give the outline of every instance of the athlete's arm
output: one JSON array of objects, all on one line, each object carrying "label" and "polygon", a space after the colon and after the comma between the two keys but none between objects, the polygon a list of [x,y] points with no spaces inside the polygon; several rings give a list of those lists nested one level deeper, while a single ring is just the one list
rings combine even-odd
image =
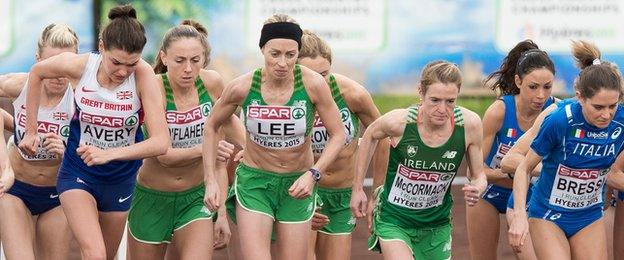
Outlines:
[{"label": "athlete's arm", "polygon": [[[344,131],[338,108],[332,97],[330,90],[324,78],[319,74],[303,66],[301,68],[304,85],[310,99],[314,104],[317,112],[328,131],[329,137],[326,147],[312,167],[322,173],[326,170],[330,163],[332,163],[344,146],[346,137]],[[301,199],[311,195],[313,191],[315,183],[314,179],[310,171],[307,171],[295,181],[288,190],[290,196],[297,199]]]},{"label": "athlete's arm", "polygon": [[[347,85],[352,90],[345,98],[350,109],[351,107],[362,123],[362,128],[364,129],[371,125],[373,121],[379,118],[381,115],[370,94],[365,88],[356,82],[336,73],[335,76],[340,85]],[[372,171],[373,177],[373,183],[372,190],[383,184],[385,177],[388,163],[389,145],[389,140],[385,137],[384,139],[380,139],[376,147],[369,170]]]},{"label": "athlete's arm", "polygon": [[307,73],[303,74],[309,77],[307,82],[311,83],[306,86],[308,95],[315,106],[318,114],[319,115],[327,130],[330,137],[324,150],[316,162],[313,167],[323,173],[327,167],[332,163],[344,146],[346,138],[343,128],[342,122],[340,117],[340,113],[332,97],[330,90],[324,78],[319,74],[307,68],[302,67],[302,73],[307,71]]},{"label": "athlete's arm", "polygon": [[216,172],[217,166],[217,146],[219,141],[218,132],[222,125],[228,120],[230,120],[237,108],[243,101],[249,91],[250,84],[244,84],[249,82],[250,73],[232,80],[226,87],[222,93],[221,97],[216,102],[205,124],[202,147],[203,151],[204,180],[207,187],[215,187],[207,192],[204,201],[209,210],[213,211],[219,208],[221,203],[218,179],[220,175]]},{"label": "athlete's arm", "polygon": [[17,98],[21,92],[28,78],[28,73],[9,73],[11,74],[0,75],[0,97],[3,97],[13,99]]},{"label": "athlete's arm", "polygon": [[406,122],[406,109],[397,109],[389,112],[376,120],[368,126],[361,140],[356,156],[355,169],[355,173],[352,190],[352,196],[350,204],[351,209],[355,217],[360,218],[366,216],[367,199],[363,187],[363,181],[370,162],[379,140],[385,139],[389,137],[399,137],[403,135]]},{"label": "athlete's arm", "polygon": [[0,109],[0,117],[2,118],[3,122],[4,130],[11,132],[14,132],[13,117],[13,116],[3,109]]},{"label": "athlete's arm", "polygon": [[[482,148],[483,158],[487,158],[491,151],[492,145],[496,136],[496,134],[502,126],[504,119],[506,106],[502,100],[497,100],[488,107],[483,117],[483,133]],[[509,178],[507,175],[502,173],[500,169],[493,169],[483,163],[486,176],[489,181],[492,181]]]},{"label": "athlete's arm", "polygon": [[[514,174],[517,168],[520,163],[524,158],[528,151],[531,143],[535,137],[545,117],[557,108],[556,104],[552,104],[541,112],[535,120],[532,127],[527,130],[516,142],[508,152],[503,158],[501,162],[501,171],[506,174]],[[535,168],[532,173],[532,176],[537,176],[541,173],[541,161]]]},{"label": "athlete's arm", "polygon": [[607,184],[612,188],[620,191],[624,191],[624,174],[622,170],[624,167],[624,153],[620,152],[615,161],[610,168],[610,171],[608,175]]},{"label": "athlete's arm", "polygon": [[[514,209],[522,209],[526,208],[526,199],[530,178],[529,172],[535,168],[542,159],[543,158],[530,148],[525,158],[521,162],[516,170],[513,187],[514,205]],[[520,252],[528,234],[528,217],[525,210],[514,210],[513,216],[508,233],[509,242],[516,252]]]},{"label": "athlete's arm", "polygon": [[[14,180],[14,173],[9,160],[6,144],[4,142],[5,138],[4,137],[4,131],[0,131],[0,139],[2,143],[0,145],[0,197],[2,197],[6,191],[10,189],[13,184]],[[2,116],[0,118],[0,124],[4,124]]]},{"label": "athlete's arm", "polygon": [[468,206],[474,206],[478,201],[481,194],[485,191],[487,184],[487,178],[484,172],[482,145],[482,134],[483,132],[481,120],[477,114],[462,107],[462,112],[465,120],[466,152],[466,161],[469,169],[467,172],[467,176],[471,183],[465,185],[462,189]]},{"label": "athlete's arm", "polygon": [[70,82],[74,82],[80,78],[89,56],[89,54],[78,54],[65,52],[38,62],[33,65],[28,76],[28,93],[26,103],[26,110],[27,118],[25,135],[19,145],[19,147],[28,154],[33,155],[36,151],[39,140],[37,136],[37,121],[42,84],[42,79],[66,77],[70,79]]},{"label": "athlete's arm", "polygon": [[142,109],[144,113],[144,121],[150,136],[143,141],[127,146],[103,150],[93,146],[85,145],[81,145],[77,150],[77,152],[88,166],[104,164],[114,160],[139,160],[164,154],[171,145],[164,112],[162,95],[152,68],[148,63],[141,59],[138,64],[135,72],[136,86],[141,102]]}]

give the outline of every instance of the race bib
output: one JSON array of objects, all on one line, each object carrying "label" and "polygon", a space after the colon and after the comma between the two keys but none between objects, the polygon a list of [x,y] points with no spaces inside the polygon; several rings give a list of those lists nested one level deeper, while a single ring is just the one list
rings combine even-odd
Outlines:
[{"label": "race bib", "polygon": [[305,142],[306,124],[306,106],[281,106],[259,105],[249,105],[247,108],[246,119],[246,126],[248,131],[253,142],[263,147],[273,149],[285,149],[299,146]]},{"label": "race bib", "polygon": [[609,169],[575,169],[559,164],[551,192],[549,203],[552,205],[568,209],[583,209],[597,204],[602,203],[602,189]]},{"label": "race bib", "polygon": [[406,167],[402,164],[399,164],[393,183],[388,196],[388,201],[393,204],[402,207],[410,209],[426,209],[442,205],[446,193],[451,184],[455,173],[449,172],[444,173],[431,171],[417,170]]},{"label": "race bib", "polygon": [[493,169],[499,169],[500,167],[501,162],[503,158],[508,152],[511,148],[511,146],[503,143],[500,143],[490,163],[489,167]]},{"label": "race bib", "polygon": [[205,119],[209,114],[211,110],[211,106],[210,103],[206,103],[184,112],[172,111],[166,111],[166,118],[168,125],[173,148],[189,148],[201,144],[203,139],[203,134]]},{"label": "race bib", "polygon": [[[324,124],[320,118],[317,112],[315,115],[313,131],[311,136],[312,142],[312,149],[314,153],[322,153],[325,148],[326,144],[329,139],[329,136]],[[349,109],[345,107],[340,110],[341,118],[346,136],[345,144],[349,143],[355,138],[356,132],[355,126],[353,123],[351,113]]]},{"label": "race bib", "polygon": [[91,145],[103,149],[129,146],[135,143],[135,137],[139,122],[138,115],[134,114],[127,117],[106,116],[90,114],[80,110],[79,116],[81,132],[80,139],[80,144]]}]

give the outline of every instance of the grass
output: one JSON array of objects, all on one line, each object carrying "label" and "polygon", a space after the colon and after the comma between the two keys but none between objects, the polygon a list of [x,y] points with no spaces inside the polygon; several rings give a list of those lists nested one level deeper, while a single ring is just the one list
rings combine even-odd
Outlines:
[{"label": "grass", "polygon": [[[405,108],[411,105],[419,102],[419,98],[417,96],[397,95],[373,95],[373,100],[382,114],[384,114],[389,111],[393,109],[401,108]],[[477,113],[482,117],[485,111],[494,100],[494,97],[488,96],[482,97],[459,97],[458,104]]]}]

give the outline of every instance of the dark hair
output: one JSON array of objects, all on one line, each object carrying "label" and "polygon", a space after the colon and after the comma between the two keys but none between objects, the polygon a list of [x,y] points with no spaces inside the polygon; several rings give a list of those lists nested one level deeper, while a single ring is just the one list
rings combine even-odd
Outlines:
[{"label": "dark hair", "polygon": [[493,90],[499,89],[500,95],[515,95],[520,93],[520,89],[515,85],[515,75],[518,75],[522,80],[525,75],[537,69],[545,68],[555,74],[555,69],[554,64],[546,52],[542,51],[532,40],[525,40],[518,43],[515,47],[510,50],[508,54],[504,59],[499,69],[488,76],[484,82],[488,86]]},{"label": "dark hair", "polygon": [[145,30],[142,24],[137,19],[136,10],[131,5],[115,6],[109,11],[108,16],[111,22],[104,27],[100,34],[100,38],[106,50],[117,49],[125,51],[129,53],[141,53],[146,43]]},{"label": "dark hair", "polygon": [[594,44],[584,41],[572,41],[572,53],[577,63],[577,65],[581,70],[578,77],[575,81],[575,89],[578,90],[582,98],[592,98],[600,89],[614,90],[618,91],[620,99],[623,97],[622,84],[622,77],[616,65],[610,62],[600,60],[601,53],[598,48]]},{"label": "dark hair", "polygon": [[[161,46],[159,50],[166,53],[171,43],[179,39],[186,38],[193,38],[198,40],[201,44],[204,50],[204,62],[202,68],[204,68],[208,66],[210,59],[211,48],[208,42],[207,35],[207,29],[203,25],[196,21],[189,19],[187,19],[182,21],[180,25],[174,27],[168,30],[163,37]],[[162,61],[159,52],[156,56],[154,67],[154,72],[158,74],[167,73],[167,68]]]}]

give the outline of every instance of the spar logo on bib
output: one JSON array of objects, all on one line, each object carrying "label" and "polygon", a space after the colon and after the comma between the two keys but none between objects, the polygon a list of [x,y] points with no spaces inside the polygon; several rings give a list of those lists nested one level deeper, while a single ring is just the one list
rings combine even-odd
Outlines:
[{"label": "spar logo on bib", "polygon": [[127,118],[126,117],[125,124],[128,126],[133,126],[137,124],[138,120],[136,116],[131,116]]},{"label": "spar logo on bib", "polygon": [[70,136],[69,135],[70,128],[69,125],[64,125],[63,127],[62,125],[60,132],[61,136],[66,137]]},{"label": "spar logo on bib", "polygon": [[83,111],[81,111],[80,116],[80,120],[83,122],[101,126],[110,127],[123,127],[124,125],[124,118],[121,117],[105,116],[90,114]]},{"label": "spar logo on bib", "polygon": [[350,112],[348,108],[344,108],[340,110],[341,118],[341,119],[343,123],[348,121],[349,119],[350,121]]},{"label": "spar logo on bib", "polygon": [[210,103],[206,103],[201,105],[202,108],[201,109],[203,116],[206,117],[210,114],[212,108]]},{"label": "spar logo on bib", "polygon": [[602,202],[602,187],[604,186],[608,169],[577,169],[568,167],[564,165],[560,164],[558,168],[552,188],[549,204],[569,209],[583,209]]},{"label": "spar logo on bib", "polygon": [[[60,126],[59,124],[45,121],[38,121],[37,128],[37,132],[40,133],[53,133],[58,134],[59,132]],[[20,127],[26,127],[26,115],[22,113],[21,112],[18,116],[17,123]]]},{"label": "spar logo on bib", "polygon": [[172,124],[185,124],[193,122],[202,119],[204,113],[205,107],[201,107],[201,109],[199,106],[185,112],[167,111],[166,115],[167,123]]}]

